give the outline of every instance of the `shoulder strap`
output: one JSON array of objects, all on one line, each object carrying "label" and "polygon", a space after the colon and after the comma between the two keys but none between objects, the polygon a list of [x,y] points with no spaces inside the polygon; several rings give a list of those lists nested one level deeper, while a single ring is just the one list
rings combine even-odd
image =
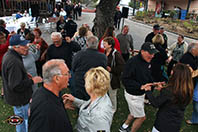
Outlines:
[{"label": "shoulder strap", "polygon": [[115,48],[113,52],[112,51],[112,55],[113,59],[112,57],[111,67],[112,67],[116,66],[115,55],[115,54],[117,51]]}]

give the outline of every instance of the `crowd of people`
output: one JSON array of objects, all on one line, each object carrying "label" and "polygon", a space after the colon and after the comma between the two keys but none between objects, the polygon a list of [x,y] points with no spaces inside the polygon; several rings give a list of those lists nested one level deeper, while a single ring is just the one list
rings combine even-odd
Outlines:
[{"label": "crowd of people", "polygon": [[[146,119],[144,104],[148,103],[155,107],[159,108],[157,112],[155,121],[152,132],[162,132],[166,131],[179,132],[180,130],[186,106],[193,100],[193,110],[192,119],[185,122],[188,124],[198,124],[198,87],[197,83],[198,69],[198,43],[187,44],[184,39],[184,35],[178,35],[177,41],[168,47],[168,37],[164,32],[164,28],[157,24],[153,26],[153,31],[147,35],[137,55],[134,54],[133,38],[129,31],[129,26],[125,24],[119,34],[115,36],[115,25],[108,27],[100,40],[91,32],[88,25],[84,24],[78,29],[75,20],[77,16],[67,15],[64,18],[64,13],[60,13],[59,20],[57,23],[57,31],[51,34],[52,44],[48,45],[45,40],[41,37],[42,32],[38,27],[31,31],[25,28],[24,23],[21,23],[21,28],[16,32],[9,32],[5,29],[6,25],[5,21],[0,20],[0,57],[1,75],[3,86],[1,93],[7,104],[13,106],[14,113],[24,119],[23,123],[16,126],[16,132],[42,132],[46,131],[53,132],[66,132],[64,131],[72,132],[73,128],[79,132],[94,132],[101,131],[110,132],[113,117],[117,109],[117,92],[120,87],[122,82],[124,89],[124,96],[128,105],[129,113],[127,118],[119,128],[119,132],[136,132],[141,126]],[[75,127],[72,127],[66,109],[77,109],[78,117]],[[152,94],[155,89],[161,92],[157,97]],[[63,93],[62,90],[68,87],[71,94]],[[129,127],[133,120],[132,127]]]}]

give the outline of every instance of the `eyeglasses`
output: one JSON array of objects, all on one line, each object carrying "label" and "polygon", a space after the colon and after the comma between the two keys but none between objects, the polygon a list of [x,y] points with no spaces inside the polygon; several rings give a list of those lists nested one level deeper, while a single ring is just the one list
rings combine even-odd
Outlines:
[{"label": "eyeglasses", "polygon": [[67,76],[71,76],[71,73],[69,72],[65,74],[56,74],[58,75]]}]

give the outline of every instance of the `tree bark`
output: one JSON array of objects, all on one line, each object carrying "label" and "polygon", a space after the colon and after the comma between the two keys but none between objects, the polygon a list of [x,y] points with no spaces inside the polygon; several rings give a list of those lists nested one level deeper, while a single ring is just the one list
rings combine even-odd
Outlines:
[{"label": "tree bark", "polygon": [[121,0],[100,0],[99,4],[96,7],[96,16],[94,20],[94,32],[99,39],[102,37],[107,27],[112,26],[114,26],[114,17],[116,9],[116,7],[120,1]]}]

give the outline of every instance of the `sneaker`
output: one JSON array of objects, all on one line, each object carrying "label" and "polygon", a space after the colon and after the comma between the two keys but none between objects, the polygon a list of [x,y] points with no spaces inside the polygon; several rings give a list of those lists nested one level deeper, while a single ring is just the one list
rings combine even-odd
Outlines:
[{"label": "sneaker", "polygon": [[130,132],[130,130],[128,126],[125,130],[122,126],[121,126],[120,125],[119,132]]},{"label": "sneaker", "polygon": [[151,105],[151,104],[148,99],[145,99],[144,102],[145,105]]}]

